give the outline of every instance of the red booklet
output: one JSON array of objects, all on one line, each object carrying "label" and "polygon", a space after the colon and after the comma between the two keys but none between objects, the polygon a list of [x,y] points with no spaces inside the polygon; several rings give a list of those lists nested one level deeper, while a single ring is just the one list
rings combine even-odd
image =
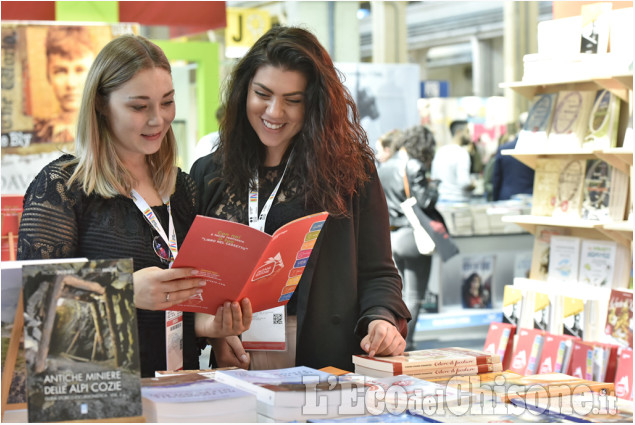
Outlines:
[{"label": "red booklet", "polygon": [[544,335],[546,336],[538,369],[538,374],[549,373],[565,373],[567,369],[567,358],[572,348],[573,340],[577,340],[580,338],[568,335],[556,335],[548,333]]},{"label": "red booklet", "polygon": [[505,370],[508,369],[511,362],[513,347],[513,338],[516,328],[515,324],[491,322],[486,338],[483,350],[493,354],[497,354],[501,357],[501,361]]},{"label": "red booklet", "polygon": [[592,343],[588,342],[584,342],[580,340],[573,341],[571,360],[568,373],[569,375],[583,379],[592,380],[593,374],[593,367],[594,347]]},{"label": "red booklet", "polygon": [[538,365],[540,358],[541,352],[544,342],[544,331],[539,329],[531,329],[521,328],[518,332],[518,337],[514,353],[509,370],[524,375],[532,375],[537,373]]},{"label": "red booklet", "polygon": [[615,377],[615,391],[617,397],[628,400],[633,400],[633,350],[624,348],[621,351],[618,362]]},{"label": "red booklet", "polygon": [[175,310],[215,314],[218,307],[225,302],[249,298],[254,312],[265,310],[287,304],[300,280],[320,232],[328,216],[327,211],[300,218],[283,225],[272,236],[243,224],[197,215],[181,246],[172,267],[193,267],[200,271],[199,276],[207,281],[201,295],[169,308]]}]

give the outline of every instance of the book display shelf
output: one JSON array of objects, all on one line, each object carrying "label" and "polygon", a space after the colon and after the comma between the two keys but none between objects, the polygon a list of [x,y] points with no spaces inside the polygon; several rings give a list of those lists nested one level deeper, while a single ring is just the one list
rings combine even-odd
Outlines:
[{"label": "book display shelf", "polygon": [[[594,159],[603,160],[616,169],[629,176],[632,182],[633,150],[632,141],[624,146],[626,121],[633,119],[626,114],[622,114],[619,124],[617,146],[603,149],[592,149],[580,147],[579,149],[563,149],[557,146],[544,147],[534,150],[529,148],[504,150],[502,154],[512,156],[535,170],[538,158],[571,159],[587,160]],[[565,90],[608,90],[620,99],[624,110],[628,112],[632,109],[633,72],[629,74],[612,75],[603,74],[565,81],[525,81],[500,84],[501,88],[509,88],[530,99],[540,94],[555,93]],[[569,227],[572,235],[600,239],[611,239],[632,249],[633,231],[633,218],[631,213],[627,220],[604,222],[593,221],[575,217],[556,217],[525,215],[506,216],[501,220],[517,224],[534,235],[538,226]],[[632,211],[632,195],[629,201],[628,211]]]}]

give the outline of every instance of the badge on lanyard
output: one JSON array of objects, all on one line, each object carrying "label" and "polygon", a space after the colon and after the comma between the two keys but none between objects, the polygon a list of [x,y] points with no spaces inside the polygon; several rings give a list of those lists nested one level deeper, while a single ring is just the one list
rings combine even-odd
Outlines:
[{"label": "badge on lanyard", "polygon": [[[242,333],[242,342],[245,349],[256,350],[265,350],[286,351],[286,334],[285,330],[286,318],[286,311],[285,306],[280,306],[272,309],[262,311],[253,314],[250,328],[246,331]],[[266,218],[283,180],[289,161],[288,162],[279,181],[267,200],[259,216],[258,213],[258,194],[259,182],[258,173],[256,173],[255,188],[250,191],[248,200],[249,226],[264,232]]]},{"label": "badge on lanyard", "polygon": [[[136,206],[143,214],[149,224],[156,230],[159,235],[153,239],[152,247],[164,264],[171,266],[178,252],[176,235],[171,212],[171,208],[169,198],[162,200],[167,208],[169,219],[169,239],[161,224],[151,208],[143,198],[133,189],[131,193],[131,197]],[[165,311],[166,360],[166,370],[179,370],[183,369],[183,313],[180,311]],[[160,237],[168,247],[166,248],[161,242]]]}]

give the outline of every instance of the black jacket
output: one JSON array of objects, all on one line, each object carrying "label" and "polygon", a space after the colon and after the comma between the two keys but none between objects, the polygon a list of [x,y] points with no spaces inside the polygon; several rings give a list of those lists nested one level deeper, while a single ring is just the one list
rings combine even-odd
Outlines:
[{"label": "black jacket", "polygon": [[[407,330],[405,321],[410,320],[410,314],[402,299],[402,282],[392,259],[388,218],[385,197],[374,166],[369,180],[360,191],[349,200],[348,207],[351,216],[345,219],[329,216],[314,248],[314,254],[307,265],[297,290],[297,333],[296,364],[317,368],[332,366],[353,371],[352,355],[361,353],[360,340],[367,332],[368,323],[375,319],[385,319],[395,324],[405,338]],[[220,175],[220,171],[211,154],[196,161],[191,170],[191,175],[199,187],[201,196],[201,213],[209,213],[222,199],[226,184]]]}]

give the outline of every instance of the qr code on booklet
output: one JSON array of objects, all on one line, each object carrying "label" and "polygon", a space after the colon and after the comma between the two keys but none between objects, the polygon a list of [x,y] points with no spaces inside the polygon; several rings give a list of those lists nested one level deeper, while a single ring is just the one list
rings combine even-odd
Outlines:
[{"label": "qr code on booklet", "polygon": [[280,313],[276,313],[274,314],[273,315],[273,324],[278,325],[283,324],[283,315]]}]

